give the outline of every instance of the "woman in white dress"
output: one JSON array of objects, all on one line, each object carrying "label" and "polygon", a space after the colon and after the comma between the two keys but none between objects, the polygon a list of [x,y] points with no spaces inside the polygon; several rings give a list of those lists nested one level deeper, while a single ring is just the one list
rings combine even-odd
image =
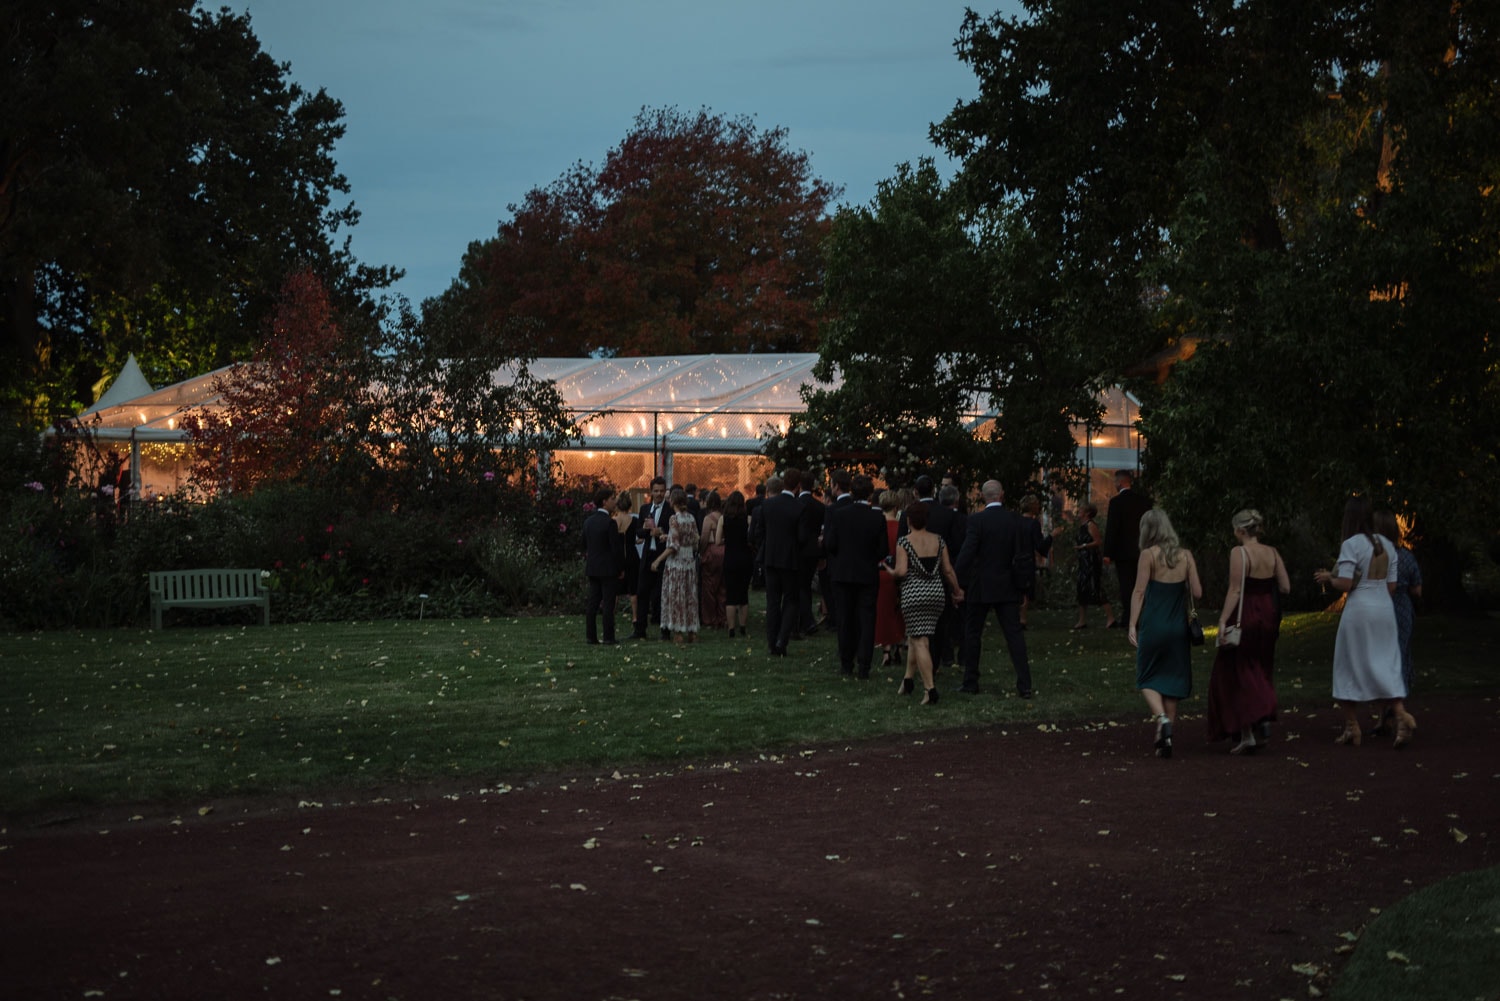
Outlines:
[{"label": "woman in white dress", "polygon": [[1394,543],[1373,531],[1373,508],[1368,498],[1360,494],[1347,501],[1343,522],[1343,541],[1335,571],[1320,569],[1313,575],[1319,583],[1348,594],[1336,637],[1332,689],[1345,717],[1345,726],[1336,743],[1359,746],[1362,736],[1357,714],[1361,702],[1388,702],[1397,722],[1396,748],[1408,745],[1417,723],[1404,707],[1406,688],[1402,676],[1397,624],[1391,595],[1396,586],[1398,560]]}]

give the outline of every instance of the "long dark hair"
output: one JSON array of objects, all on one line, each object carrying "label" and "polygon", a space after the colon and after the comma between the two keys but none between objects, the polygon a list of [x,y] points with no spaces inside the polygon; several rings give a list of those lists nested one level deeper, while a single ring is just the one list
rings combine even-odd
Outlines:
[{"label": "long dark hair", "polygon": [[724,515],[726,519],[745,516],[746,499],[741,491],[735,490],[730,494],[725,503],[724,510]]},{"label": "long dark hair", "polygon": [[1368,575],[1371,579],[1384,579],[1387,573],[1389,556],[1377,537],[1374,529],[1373,506],[1368,496],[1364,494],[1354,494],[1346,503],[1343,519],[1342,536],[1345,541],[1357,534],[1362,534],[1371,542],[1372,554],[1369,564]]}]

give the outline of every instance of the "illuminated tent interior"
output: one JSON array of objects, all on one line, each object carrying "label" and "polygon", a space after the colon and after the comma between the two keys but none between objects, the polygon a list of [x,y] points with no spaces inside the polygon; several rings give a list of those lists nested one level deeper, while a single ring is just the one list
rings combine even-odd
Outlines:
[{"label": "illuminated tent interior", "polygon": [[[543,358],[530,364],[533,376],[553,381],[584,435],[579,443],[554,455],[568,474],[601,475],[621,487],[644,487],[659,470],[672,482],[713,486],[724,492],[756,483],[770,474],[770,464],[759,453],[767,429],[784,430],[790,416],[803,410],[800,388],[814,382],[811,372],[819,356],[807,354],[696,355],[620,358]],[[132,482],[140,497],[169,493],[186,485],[190,444],[182,427],[185,413],[222,404],[212,385],[225,368],[122,400],[111,387],[99,403],[79,416],[105,446],[129,450]],[[1105,480],[1109,469],[1137,466],[1139,439],[1132,425],[1137,416],[1136,401],[1118,388],[1104,395],[1106,428],[1090,440],[1078,429],[1079,458]],[[997,415],[976,408],[973,425],[980,430]]]}]

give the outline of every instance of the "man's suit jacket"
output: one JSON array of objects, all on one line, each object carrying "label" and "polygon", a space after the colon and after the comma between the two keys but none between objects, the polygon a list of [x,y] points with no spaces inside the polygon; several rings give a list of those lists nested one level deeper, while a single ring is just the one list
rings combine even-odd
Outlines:
[{"label": "man's suit jacket", "polygon": [[583,524],[583,533],[585,545],[585,574],[591,577],[616,577],[623,568],[624,555],[623,551],[624,537],[613,518],[604,509],[597,509],[586,518]]},{"label": "man's suit jacket", "polygon": [[766,499],[759,509],[764,565],[772,569],[795,570],[799,566],[802,548],[805,540],[803,506],[795,496],[785,492]]},{"label": "man's suit jacket", "polygon": [[659,544],[654,537],[654,532],[646,529],[645,524],[648,519],[653,520],[654,524],[666,532],[673,512],[665,498],[659,507],[659,511],[653,516],[653,506],[649,501],[642,506],[637,535],[645,543],[641,556],[643,565],[648,564],[665,551],[667,544],[665,536]]},{"label": "man's suit jacket", "polygon": [[[927,530],[943,538],[950,551],[950,560],[955,559],[965,536],[965,518],[960,512],[941,504],[934,498],[919,498],[919,502],[926,506],[928,513]],[[898,520],[898,537],[907,534],[909,529],[906,511],[902,510]]]},{"label": "man's suit jacket", "polygon": [[1127,487],[1110,500],[1107,510],[1107,519],[1101,547],[1101,555],[1115,562],[1132,563],[1139,561],[1139,541],[1140,523],[1144,513],[1152,507],[1151,499],[1133,489]]},{"label": "man's suit jacket", "polygon": [[802,562],[803,568],[810,569],[816,564],[819,557],[819,537],[825,522],[826,512],[825,505],[809,491],[803,491],[797,499],[802,508],[802,534],[800,534]]},{"label": "man's suit jacket", "polygon": [[1029,533],[1024,533],[1020,517],[997,503],[969,516],[965,538],[958,556],[956,572],[967,603],[984,604],[1020,602],[1022,595],[1013,583],[1012,567],[1017,555],[1031,554]]},{"label": "man's suit jacket", "polygon": [[855,503],[834,506],[829,510],[824,529],[824,548],[828,556],[830,577],[836,583],[868,584],[879,585],[879,564],[889,553],[888,536],[885,517],[868,504]]}]

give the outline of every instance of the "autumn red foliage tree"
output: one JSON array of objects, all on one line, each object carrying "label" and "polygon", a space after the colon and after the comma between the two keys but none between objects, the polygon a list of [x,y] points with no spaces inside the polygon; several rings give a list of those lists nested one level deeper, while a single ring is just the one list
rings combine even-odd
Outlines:
[{"label": "autumn red foliage tree", "polygon": [[491,240],[470,246],[459,280],[428,308],[462,313],[479,336],[526,343],[538,355],[583,355],[600,349],[626,355],[815,350],[822,265],[820,246],[829,225],[827,209],[840,190],[813,176],[807,154],[788,148],[785,128],[758,131],[750,118],[642,109],[629,133],[598,168],[580,163],[549,186],[530,191]]},{"label": "autumn red foliage tree", "polygon": [[295,272],[285,281],[263,341],[251,361],[233,365],[214,381],[214,391],[222,396],[223,410],[205,408],[195,417],[190,432],[200,457],[193,471],[194,481],[212,489],[248,490],[271,483],[294,482],[316,475],[321,477],[346,464],[358,452],[353,444],[359,436],[351,433],[367,391],[361,351],[345,337],[323,282],[309,270]]}]

